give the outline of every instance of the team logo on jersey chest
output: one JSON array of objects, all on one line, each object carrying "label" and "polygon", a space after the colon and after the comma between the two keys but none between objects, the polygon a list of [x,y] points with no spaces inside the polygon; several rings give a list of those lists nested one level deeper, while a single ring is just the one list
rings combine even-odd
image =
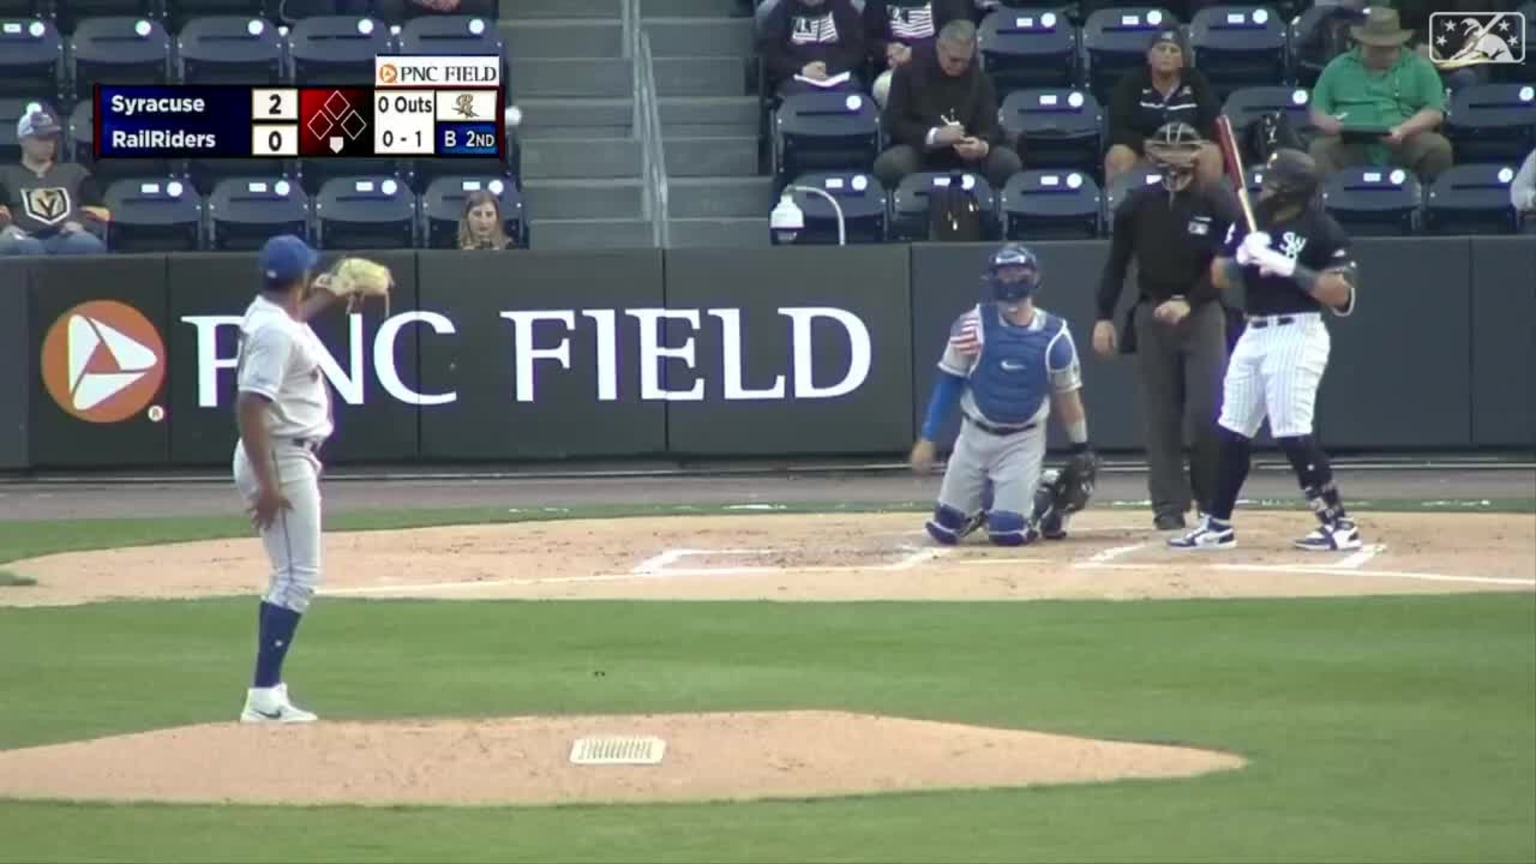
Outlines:
[{"label": "team logo on jersey chest", "polygon": [[1307,238],[1287,230],[1280,238],[1280,253],[1292,260],[1296,260],[1307,244]]}]

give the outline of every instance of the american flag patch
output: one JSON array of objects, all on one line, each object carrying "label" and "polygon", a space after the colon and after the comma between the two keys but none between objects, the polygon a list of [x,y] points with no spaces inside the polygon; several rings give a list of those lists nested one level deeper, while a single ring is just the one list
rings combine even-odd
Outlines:
[{"label": "american flag patch", "polygon": [[949,346],[962,355],[975,354],[979,352],[981,346],[978,317],[973,313],[969,313],[961,318],[952,330]]},{"label": "american flag patch", "polygon": [[931,3],[907,9],[889,5],[888,10],[891,35],[898,40],[911,40],[926,39],[935,35]]}]

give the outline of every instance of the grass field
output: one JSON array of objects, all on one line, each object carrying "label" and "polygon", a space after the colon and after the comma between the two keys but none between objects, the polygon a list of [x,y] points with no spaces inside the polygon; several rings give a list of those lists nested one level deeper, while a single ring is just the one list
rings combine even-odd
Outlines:
[{"label": "grass field", "polygon": [[[307,705],[334,719],[799,708],[828,708],[1232,750],[1251,760],[1246,769],[1190,780],[770,803],[538,808],[322,808],[115,806],[0,801],[0,861],[80,860],[187,861],[411,860],[454,861],[1079,861],[1536,861],[1536,596],[1496,595],[1321,600],[854,604],[360,601],[326,598],[305,621],[286,675]],[[253,599],[102,604],[59,608],[0,608],[0,749],[191,723],[230,720],[238,710],[254,644]],[[0,561],[63,550],[244,534],[238,519],[0,523]],[[584,515],[582,512],[508,514],[505,510],[351,514],[332,520],[334,529]]]}]

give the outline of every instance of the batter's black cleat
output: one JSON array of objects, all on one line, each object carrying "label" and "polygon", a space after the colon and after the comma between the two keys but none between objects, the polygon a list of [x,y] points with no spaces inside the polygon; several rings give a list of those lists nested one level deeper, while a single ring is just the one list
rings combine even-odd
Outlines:
[{"label": "batter's black cleat", "polygon": [[1175,513],[1162,513],[1155,516],[1154,522],[1156,530],[1163,531],[1182,530],[1186,528],[1186,523],[1183,514]]}]

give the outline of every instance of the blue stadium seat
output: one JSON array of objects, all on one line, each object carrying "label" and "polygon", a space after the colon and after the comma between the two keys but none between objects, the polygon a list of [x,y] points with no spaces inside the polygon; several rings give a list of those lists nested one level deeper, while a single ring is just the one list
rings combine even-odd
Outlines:
[{"label": "blue stadium seat", "polygon": [[1275,10],[1266,6],[1217,5],[1205,7],[1195,14],[1190,24],[1189,40],[1193,64],[1205,74],[1218,99],[1225,99],[1228,94],[1237,88],[1277,84],[1285,79],[1287,67],[1287,26]]},{"label": "blue stadium seat", "polygon": [[158,0],[58,0],[51,5],[59,31],[63,34],[75,34],[80,22],[90,18],[109,17],[125,17],[140,19],[163,20],[163,4]]},{"label": "blue stadium seat", "polygon": [[433,182],[444,177],[517,177],[516,142],[510,135],[507,140],[508,156],[506,160],[488,157],[422,158],[406,163],[405,173],[413,189],[420,193],[430,187]]},{"label": "blue stadium seat", "polygon": [[979,47],[985,68],[998,91],[1003,93],[1022,88],[1068,88],[1077,84],[1079,73],[1079,32],[1068,18],[1053,11],[1006,9],[991,12],[983,20],[978,31]]},{"label": "blue stadium seat", "polygon": [[879,107],[871,97],[859,94],[831,93],[804,93],[786,97],[775,113],[774,130],[775,175],[781,183],[792,177],[811,171],[869,170],[880,149]]},{"label": "blue stadium seat", "polygon": [[1492,83],[1464,87],[1452,92],[1443,131],[1452,142],[1457,161],[1467,163],[1512,161],[1517,165],[1536,145],[1536,84]]},{"label": "blue stadium seat", "polygon": [[[795,176],[789,185],[821,189],[834,198],[842,212],[845,239],[848,244],[884,243],[887,232],[887,196],[879,181],[869,173],[856,172],[816,172]],[[804,215],[804,226],[791,241],[795,245],[830,245],[838,242],[837,213],[827,199],[817,193],[795,190],[790,193],[794,202]],[[775,236],[772,241],[777,245],[780,241]]]},{"label": "blue stadium seat", "polygon": [[1454,166],[1441,174],[1430,184],[1425,202],[1424,223],[1425,233],[1445,235],[1496,234],[1518,232],[1520,220],[1511,200],[1510,186],[1519,165],[1513,164],[1484,163]]},{"label": "blue stadium seat", "polygon": [[23,97],[55,99],[60,93],[63,76],[63,41],[58,31],[52,23],[40,19],[20,20],[0,20],[0,97]]},{"label": "blue stadium seat", "polygon": [[335,178],[327,181],[314,198],[315,238],[318,248],[363,250],[411,248],[415,246],[417,223],[417,198],[406,184],[395,176],[376,175],[369,177]]},{"label": "blue stadium seat", "polygon": [[[11,163],[19,160],[20,148],[16,133],[17,121],[31,110],[33,106],[46,108],[58,116],[57,111],[51,100],[14,97],[0,98],[0,163]],[[69,158],[67,148],[58,156],[61,160]]]},{"label": "blue stadium seat", "polygon": [[1324,33],[1330,30],[1341,31],[1342,40],[1347,40],[1347,26],[1364,22],[1364,12],[1361,6],[1336,4],[1310,5],[1290,22],[1287,41],[1287,82],[1310,90],[1315,84],[1324,67],[1334,56],[1320,49],[1328,43]]},{"label": "blue stadium seat", "polygon": [[1019,141],[1019,149],[1025,168],[1079,169],[1096,173],[1104,148],[1104,118],[1101,104],[1089,93],[1082,90],[1052,89],[1029,89],[1010,92],[1000,107],[1000,121],[1003,129]]},{"label": "blue stadium seat", "polygon": [[266,17],[269,10],[263,0],[163,0],[163,15],[171,32],[178,33],[192,20],[199,17],[232,17],[249,19],[255,17]]},{"label": "blue stadium seat", "polygon": [[113,252],[185,252],[201,249],[203,219],[202,200],[189,185],[171,178],[117,180],[103,192],[104,203],[111,212],[107,246]]},{"label": "blue stadium seat", "polygon": [[426,248],[438,249],[457,249],[459,224],[464,212],[466,198],[473,192],[484,190],[489,191],[497,197],[506,231],[523,248],[527,247],[528,227],[523,198],[516,184],[510,178],[492,175],[484,176],[440,176],[432,182],[421,196],[421,214]]},{"label": "blue stadium seat", "polygon": [[[916,242],[926,240],[929,234],[930,196],[932,188],[951,185],[957,175],[951,172],[918,172],[906,176],[898,185],[892,197],[892,217],[889,227],[888,236],[890,240],[900,242]],[[996,194],[984,176],[966,172],[958,176],[963,185],[975,196],[982,214],[981,225],[984,238],[990,240],[1001,239],[1001,230],[997,215]]]},{"label": "blue stadium seat", "polygon": [[333,178],[387,176],[403,180],[415,188],[410,172],[411,163],[389,158],[315,158],[299,160],[297,173],[306,193],[313,197],[318,195],[322,187]]},{"label": "blue stadium seat", "polygon": [[145,17],[100,17],[81,20],[68,43],[66,66],[70,91],[76,99],[90,100],[93,95],[93,86],[97,83],[120,85],[163,85],[169,83],[172,75],[171,40],[162,23]]},{"label": "blue stadium seat", "polygon": [[287,67],[285,41],[275,25],[262,19],[237,15],[195,17],[184,24],[178,35],[177,52],[181,79],[187,84],[225,84],[266,85],[283,83],[286,79]]},{"label": "blue stadium seat", "polygon": [[159,159],[115,159],[95,160],[93,150],[94,136],[93,103],[90,99],[76,103],[68,120],[63,146],[71,160],[85,165],[102,188],[115,181],[132,178],[180,178],[184,172],[183,160]]},{"label": "blue stadium seat", "polygon": [[296,21],[289,34],[292,79],[307,86],[326,85],[370,86],[374,83],[375,56],[396,53],[387,25],[377,19],[352,16],[315,16]]},{"label": "blue stadium seat", "polygon": [[307,238],[310,232],[311,207],[309,198],[296,183],[284,178],[274,176],[257,178],[230,178],[220,181],[207,199],[207,247],[216,251],[257,250],[271,236],[288,233]]},{"label": "blue stadium seat", "polygon": [[1417,233],[1421,223],[1422,190],[1418,181],[1411,173],[1402,169],[1368,166],[1341,169],[1328,176],[1323,185],[1323,203],[1327,210],[1348,233],[1357,236],[1394,236]]},{"label": "blue stadium seat", "polygon": [[221,182],[232,178],[248,178],[281,177],[297,182],[297,163],[292,160],[268,158],[221,158],[217,159],[189,159],[186,163],[185,175],[193,187],[202,195],[209,196]]},{"label": "blue stadium seat", "polygon": [[1140,165],[1119,175],[1108,184],[1104,192],[1107,218],[1104,226],[1106,234],[1113,232],[1113,215],[1130,191],[1137,187],[1162,182],[1162,174],[1151,166]]},{"label": "blue stadium seat", "polygon": [[507,77],[504,45],[498,33],[495,21],[476,16],[456,15],[434,15],[411,19],[402,25],[398,42],[401,54],[503,56],[503,79]]},{"label": "blue stadium seat", "polygon": [[1050,239],[1087,239],[1099,236],[1102,230],[1103,206],[1099,187],[1090,173],[1074,170],[1035,169],[1021,172],[1010,178],[1002,191],[1000,203],[1004,234],[1008,239],[1019,240]]},{"label": "blue stadium seat", "polygon": [[1106,104],[1110,94],[1122,75],[1145,67],[1149,41],[1155,33],[1179,26],[1179,20],[1166,9],[1154,7],[1127,7],[1100,8],[1089,14],[1083,28],[1082,43],[1086,66],[1088,87],[1102,104]]},{"label": "blue stadium seat", "polygon": [[1305,89],[1277,85],[1275,86],[1247,87],[1232,91],[1225,100],[1222,111],[1230,120],[1244,159],[1250,162],[1259,161],[1252,136],[1264,134],[1252,128],[1265,115],[1283,115],[1289,123],[1291,129],[1299,135],[1311,128],[1309,109],[1310,93]]}]

